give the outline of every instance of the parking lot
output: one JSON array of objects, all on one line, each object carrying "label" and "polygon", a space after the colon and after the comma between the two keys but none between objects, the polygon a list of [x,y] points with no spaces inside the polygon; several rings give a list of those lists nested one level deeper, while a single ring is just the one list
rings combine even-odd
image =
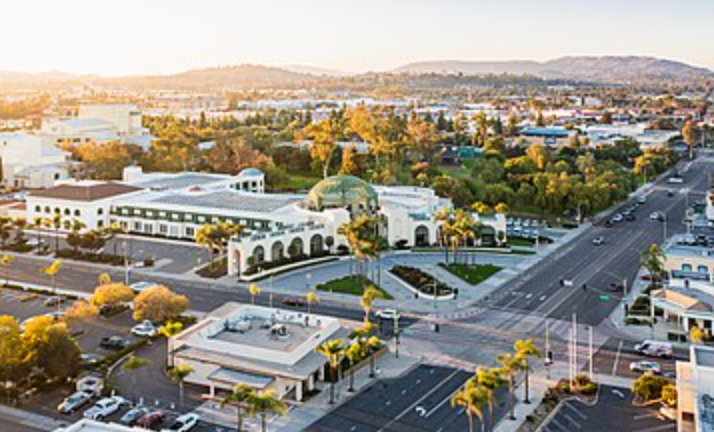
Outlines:
[{"label": "parking lot", "polygon": [[[421,365],[401,378],[380,380],[357,395],[308,428],[309,432],[334,432],[338,431],[355,432],[390,431],[424,431],[435,432],[468,431],[468,421],[462,408],[451,408],[450,398],[473,374],[465,371],[444,367]],[[501,417],[506,405],[501,403],[496,412],[496,417]],[[497,400],[504,401],[503,395],[498,395]],[[478,431],[481,426],[475,426]]]},{"label": "parking lot", "polygon": [[590,406],[578,401],[566,401],[561,404],[557,412],[541,430],[545,432],[608,432],[617,431],[640,432],[674,432],[677,428],[675,422],[658,419],[657,406],[643,407],[636,407],[632,405],[632,394],[629,390],[606,386],[603,386],[600,390],[598,402],[595,406]]},{"label": "parking lot", "polygon": [[594,368],[595,373],[632,378],[638,378],[642,373],[630,370],[630,363],[644,360],[655,362],[660,365],[662,374],[664,376],[671,380],[675,380],[676,360],[688,360],[688,354],[687,350],[675,348],[673,358],[651,358],[640,354],[635,351],[633,342],[620,339],[612,338],[605,343],[595,355]]}]

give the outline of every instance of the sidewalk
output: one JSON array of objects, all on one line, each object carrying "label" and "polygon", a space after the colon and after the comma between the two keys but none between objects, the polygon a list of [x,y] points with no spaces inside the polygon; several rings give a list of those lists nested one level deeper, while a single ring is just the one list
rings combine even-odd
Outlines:
[{"label": "sidewalk", "polygon": [[2,419],[3,419],[32,428],[47,431],[52,431],[60,427],[66,426],[68,422],[62,422],[52,418],[0,404],[0,424]]}]

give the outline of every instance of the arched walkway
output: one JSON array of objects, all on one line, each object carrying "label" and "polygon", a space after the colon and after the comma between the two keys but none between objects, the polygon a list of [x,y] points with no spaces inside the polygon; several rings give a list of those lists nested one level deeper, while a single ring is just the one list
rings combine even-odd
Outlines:
[{"label": "arched walkway", "polygon": [[256,246],[252,254],[253,260],[255,264],[263,263],[265,260],[265,251],[263,247],[261,246]]},{"label": "arched walkway", "polygon": [[324,249],[323,239],[321,235],[320,234],[316,234],[311,237],[310,242],[310,255],[318,255],[322,253],[323,253]]},{"label": "arched walkway", "polygon": [[429,245],[429,230],[426,226],[420,225],[415,230],[415,246],[420,247],[424,247]]},{"label": "arched walkway", "polygon": [[291,258],[295,258],[299,256],[304,254],[304,245],[302,239],[297,237],[292,240],[288,249],[288,254]]},{"label": "arched walkway", "polygon": [[272,245],[271,250],[271,261],[275,262],[284,259],[284,245],[281,241],[277,241]]}]

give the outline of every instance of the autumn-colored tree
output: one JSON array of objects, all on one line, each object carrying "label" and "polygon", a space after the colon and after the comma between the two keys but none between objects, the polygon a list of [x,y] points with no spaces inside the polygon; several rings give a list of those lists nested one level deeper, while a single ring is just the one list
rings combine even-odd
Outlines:
[{"label": "autumn-colored tree", "polygon": [[107,306],[113,307],[133,301],[135,295],[132,289],[126,285],[121,283],[108,283],[97,286],[93,294],[90,299],[90,303],[96,307]]},{"label": "autumn-colored tree", "polygon": [[216,145],[210,150],[207,160],[212,170],[216,172],[223,173],[236,174],[245,168],[256,167],[268,162],[270,158],[252,147],[243,136],[234,137],[220,138],[216,141]]},{"label": "autumn-colored tree", "polygon": [[143,291],[134,298],[134,312],[133,316],[136,321],[148,320],[159,323],[164,323],[170,320],[178,317],[187,310],[189,303],[188,299],[182,295],[176,294],[168,288],[164,286],[156,286]]},{"label": "autumn-colored tree", "polygon": [[126,145],[118,142],[111,142],[99,144],[94,142],[88,142],[74,147],[74,153],[79,160],[86,164],[89,174],[92,178],[104,180],[110,180],[121,179],[124,168],[132,164],[132,156]]},{"label": "autumn-colored tree", "polygon": [[99,308],[91,303],[85,300],[76,300],[65,312],[65,317],[68,322],[82,322],[91,320],[99,315]]}]

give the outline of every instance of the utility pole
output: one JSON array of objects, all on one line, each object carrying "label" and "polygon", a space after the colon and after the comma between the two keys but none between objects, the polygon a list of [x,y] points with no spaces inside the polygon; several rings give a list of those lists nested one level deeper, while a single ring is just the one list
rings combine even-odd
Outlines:
[{"label": "utility pole", "polygon": [[394,329],[395,345],[395,357],[399,359],[399,332],[400,334],[399,325],[399,307],[397,303],[395,310],[393,329]]},{"label": "utility pole", "polygon": [[573,333],[572,328],[568,328],[568,368],[569,382],[572,389],[574,383],[573,370]]},{"label": "utility pole", "polygon": [[545,348],[546,356],[545,360],[546,374],[548,380],[550,379],[550,375],[551,355],[550,346],[549,327],[549,323],[547,317],[545,321],[546,326],[545,343]]},{"label": "utility pole", "polygon": [[578,342],[577,335],[577,318],[576,313],[573,313],[573,369],[574,373],[572,374],[577,375],[577,346]]},{"label": "utility pole", "polygon": [[593,327],[589,325],[589,374],[591,382],[594,382],[593,367],[593,359],[594,361],[593,354]]}]

